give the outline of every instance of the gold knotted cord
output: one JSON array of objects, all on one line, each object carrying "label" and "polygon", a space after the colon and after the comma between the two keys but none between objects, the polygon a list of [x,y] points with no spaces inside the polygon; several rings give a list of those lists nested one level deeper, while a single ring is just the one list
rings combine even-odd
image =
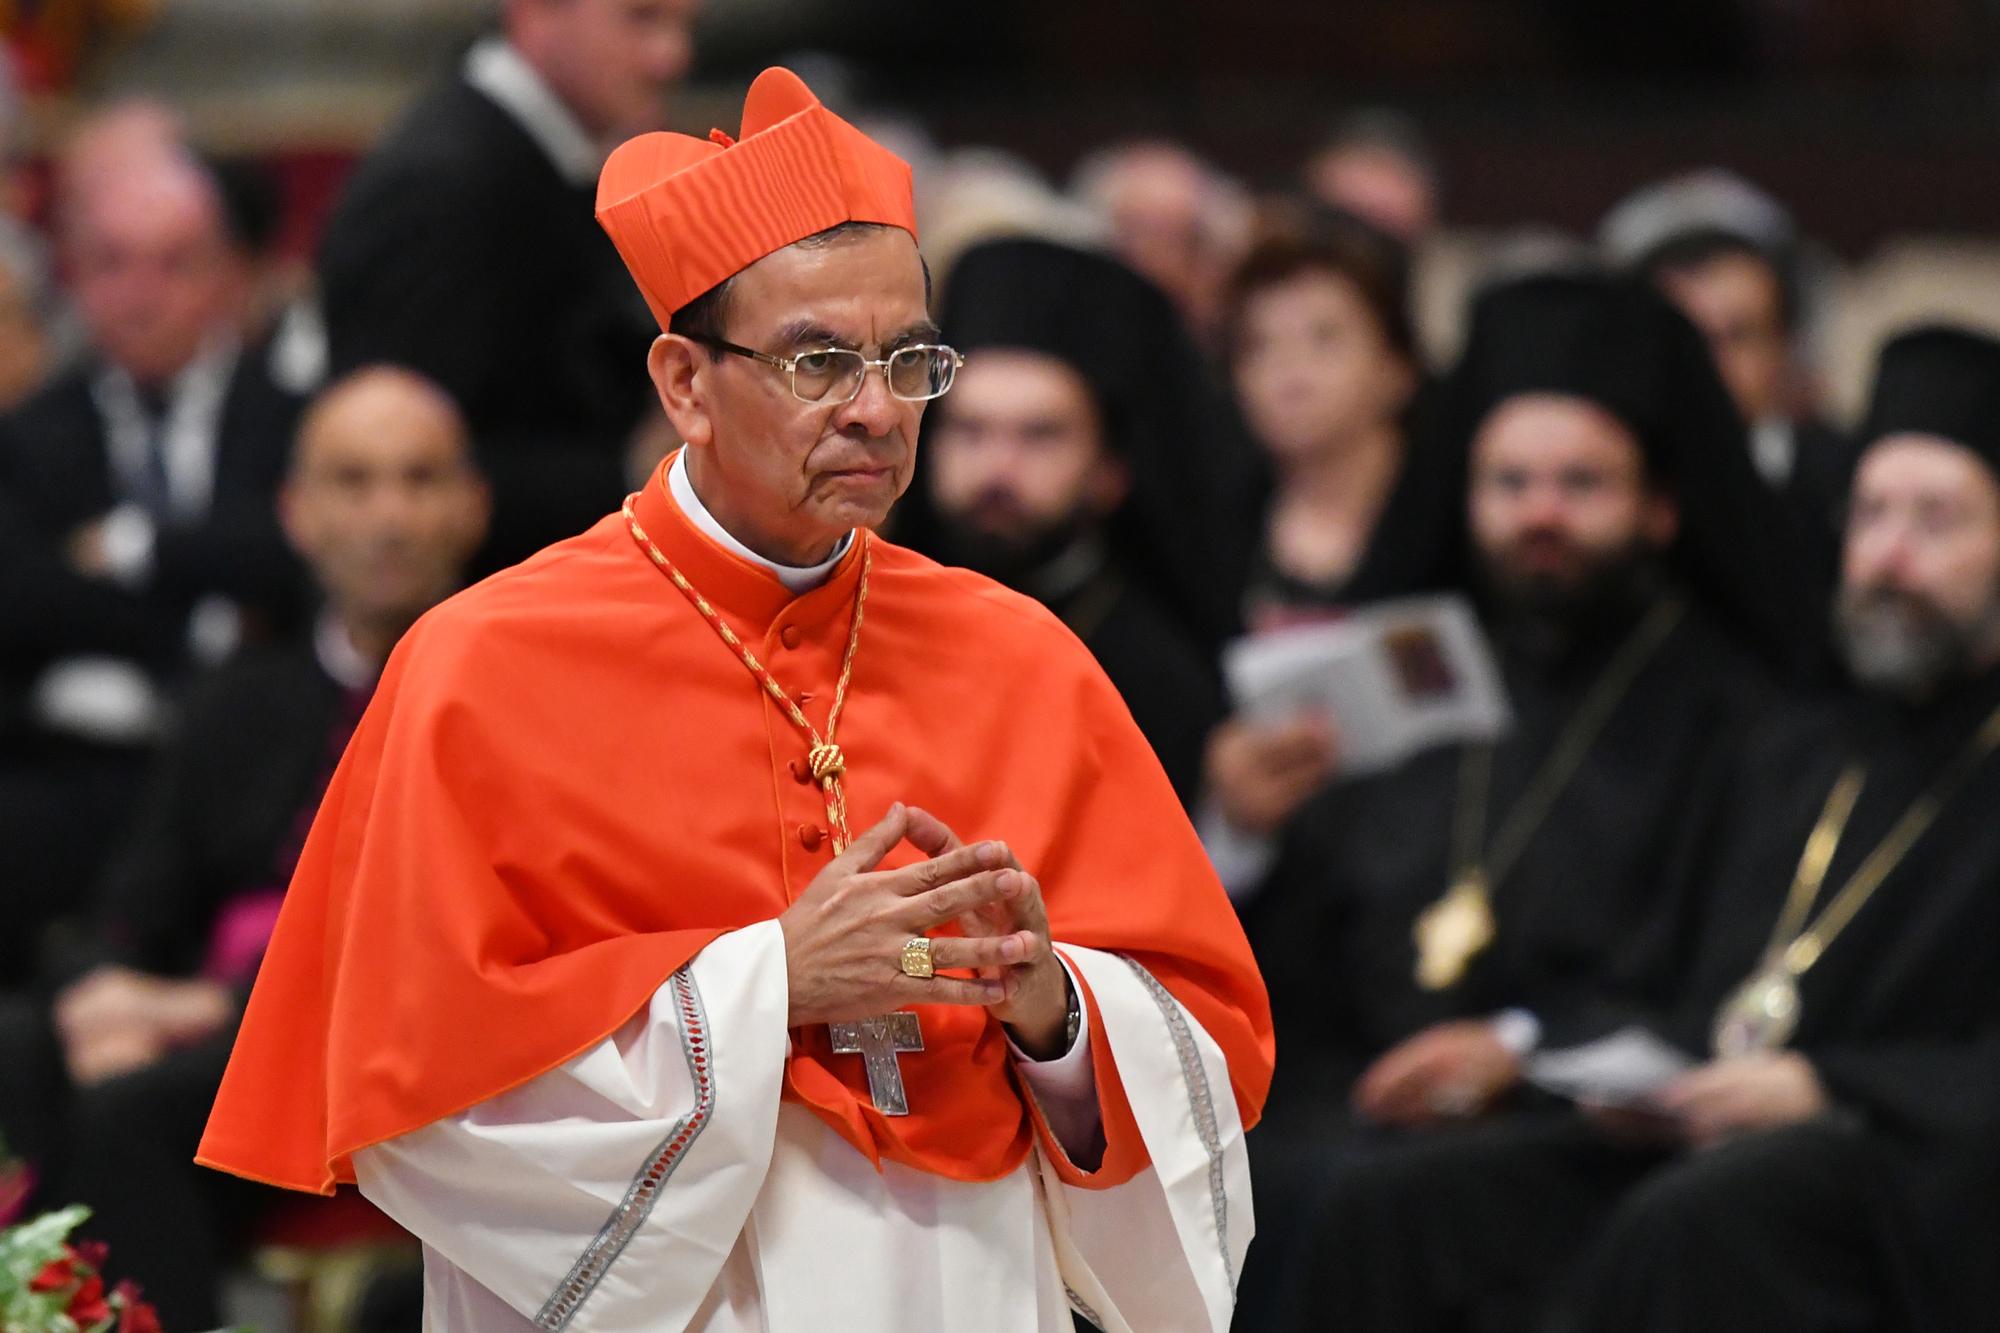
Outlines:
[{"label": "gold knotted cord", "polygon": [[808,764],[813,779],[819,784],[827,811],[834,854],[841,854],[852,843],[841,779],[846,771],[845,758],[834,738],[847,695],[864,617],[872,555],[867,531],[856,534],[862,545],[860,575],[846,647],[824,737],[772,674],[639,525],[635,510],[636,494],[627,497],[622,512],[634,540],[690,602],[729,648],[734,649],[761,687],[781,708],[808,740]]}]

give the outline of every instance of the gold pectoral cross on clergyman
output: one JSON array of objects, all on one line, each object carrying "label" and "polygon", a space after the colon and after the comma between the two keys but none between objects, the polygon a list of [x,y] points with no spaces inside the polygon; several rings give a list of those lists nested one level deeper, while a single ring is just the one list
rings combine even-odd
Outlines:
[{"label": "gold pectoral cross on clergyman", "polygon": [[924,1050],[918,1015],[901,1011],[852,1022],[830,1023],[828,1028],[834,1054],[862,1054],[873,1104],[882,1115],[903,1116],[909,1113],[906,1091],[900,1075],[898,1054]]}]

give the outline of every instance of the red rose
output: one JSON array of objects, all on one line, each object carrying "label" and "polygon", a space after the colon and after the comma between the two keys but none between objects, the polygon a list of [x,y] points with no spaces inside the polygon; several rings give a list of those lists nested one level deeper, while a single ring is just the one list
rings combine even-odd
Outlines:
[{"label": "red rose", "polygon": [[84,1328],[91,1327],[110,1318],[113,1312],[105,1297],[104,1285],[101,1278],[93,1275],[85,1279],[65,1312],[71,1319]]},{"label": "red rose", "polygon": [[116,1333],[164,1333],[155,1309],[140,1299],[141,1287],[136,1283],[128,1279],[119,1283],[114,1291],[114,1300],[119,1304],[120,1317]]},{"label": "red rose", "polygon": [[30,1280],[29,1291],[37,1293],[44,1293],[64,1289],[76,1281],[75,1260],[67,1254],[61,1258],[52,1260]]}]

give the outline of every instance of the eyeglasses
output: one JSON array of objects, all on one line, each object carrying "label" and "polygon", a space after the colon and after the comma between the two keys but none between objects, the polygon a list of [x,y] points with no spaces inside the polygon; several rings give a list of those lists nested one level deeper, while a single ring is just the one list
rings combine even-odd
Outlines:
[{"label": "eyeglasses", "polygon": [[698,336],[694,340],[714,349],[784,370],[793,396],[803,402],[843,404],[859,397],[868,369],[881,368],[891,395],[905,401],[928,401],[948,392],[965,358],[952,347],[936,344],[917,344],[897,349],[884,359],[871,359],[854,350],[835,348],[814,349],[791,357],[778,357],[716,337]]}]

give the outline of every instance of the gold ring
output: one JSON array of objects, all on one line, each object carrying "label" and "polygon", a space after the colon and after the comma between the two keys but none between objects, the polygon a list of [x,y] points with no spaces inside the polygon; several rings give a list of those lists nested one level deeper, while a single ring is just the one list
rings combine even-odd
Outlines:
[{"label": "gold ring", "polygon": [[918,936],[907,940],[903,945],[900,958],[901,969],[905,975],[918,979],[930,979],[936,974],[932,951],[932,941],[929,937]]}]

